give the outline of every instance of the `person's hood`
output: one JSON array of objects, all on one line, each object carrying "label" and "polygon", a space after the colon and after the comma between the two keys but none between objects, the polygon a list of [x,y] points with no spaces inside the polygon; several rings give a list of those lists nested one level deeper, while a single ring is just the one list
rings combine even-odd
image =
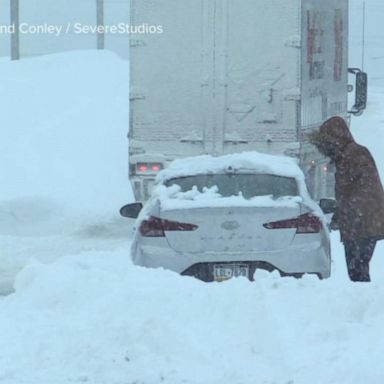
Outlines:
[{"label": "person's hood", "polygon": [[[318,131],[313,132],[310,136],[310,140],[314,145],[318,147],[321,152],[325,153],[331,157],[335,157],[339,156],[347,145],[354,142],[354,139],[344,119],[340,117],[332,117],[323,123]],[[331,147],[333,151],[333,156],[326,153],[326,149],[330,149]]]}]

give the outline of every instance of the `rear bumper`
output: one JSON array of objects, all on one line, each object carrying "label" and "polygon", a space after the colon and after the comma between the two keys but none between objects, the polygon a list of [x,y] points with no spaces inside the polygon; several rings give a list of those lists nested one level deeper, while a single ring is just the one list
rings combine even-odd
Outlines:
[{"label": "rear bumper", "polygon": [[134,250],[133,261],[136,265],[153,268],[163,268],[171,270],[181,274],[196,264],[209,263],[238,262],[263,262],[274,267],[285,274],[298,274],[313,273],[318,275],[323,278],[329,278],[331,269],[331,259],[329,248],[323,247],[319,241],[298,246],[292,246],[282,250],[263,252],[224,252],[216,253],[212,252],[198,253],[178,253],[167,247],[151,246],[147,245],[139,246]]}]

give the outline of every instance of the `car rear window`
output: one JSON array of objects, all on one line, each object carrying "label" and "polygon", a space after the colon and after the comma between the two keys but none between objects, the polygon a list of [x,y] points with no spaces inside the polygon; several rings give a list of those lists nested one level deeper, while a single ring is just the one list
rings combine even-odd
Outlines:
[{"label": "car rear window", "polygon": [[254,197],[271,195],[275,198],[286,196],[299,196],[296,179],[282,176],[263,174],[204,174],[198,175],[174,178],[164,182],[167,187],[175,185],[180,186],[182,192],[186,192],[192,190],[195,186],[200,192],[204,192],[204,189],[216,186],[220,195],[226,197],[242,195],[246,199],[250,199]]}]

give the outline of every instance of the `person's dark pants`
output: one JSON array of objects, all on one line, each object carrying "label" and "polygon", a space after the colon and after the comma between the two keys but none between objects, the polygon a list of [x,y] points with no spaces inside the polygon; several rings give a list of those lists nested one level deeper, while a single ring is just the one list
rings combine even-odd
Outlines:
[{"label": "person's dark pants", "polygon": [[367,282],[371,281],[369,271],[369,264],[373,255],[377,240],[368,238],[366,239],[361,239],[353,241],[344,242],[345,253],[346,261],[349,277],[351,281],[360,282]]}]

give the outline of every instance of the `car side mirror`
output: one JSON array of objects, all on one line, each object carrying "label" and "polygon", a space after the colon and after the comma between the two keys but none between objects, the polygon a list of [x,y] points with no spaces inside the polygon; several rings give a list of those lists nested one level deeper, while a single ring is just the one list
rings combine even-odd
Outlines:
[{"label": "car side mirror", "polygon": [[140,202],[136,202],[138,203],[134,203],[123,206],[120,210],[120,215],[127,218],[137,218],[139,214],[143,207],[143,204]]},{"label": "car side mirror", "polygon": [[335,213],[338,207],[337,201],[333,199],[321,199],[319,204],[324,214],[326,214]]}]

